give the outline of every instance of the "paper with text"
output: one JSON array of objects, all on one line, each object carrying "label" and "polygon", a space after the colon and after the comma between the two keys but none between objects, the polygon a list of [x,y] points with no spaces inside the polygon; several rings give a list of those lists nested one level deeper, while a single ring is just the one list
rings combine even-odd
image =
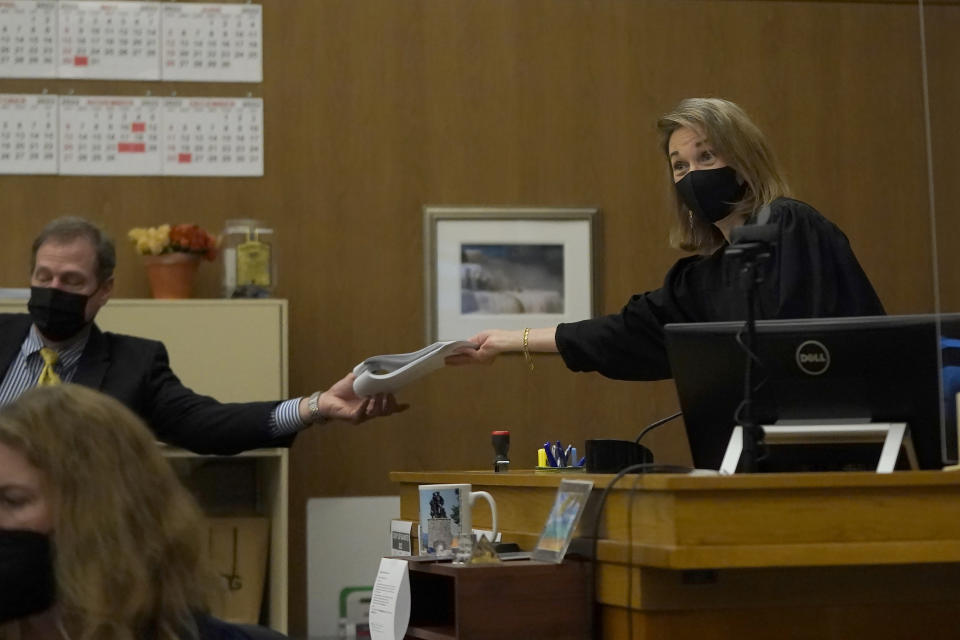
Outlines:
[{"label": "paper with text", "polygon": [[56,96],[46,95],[34,95],[0,94],[0,174],[56,174],[58,170],[58,151],[57,147],[58,135],[58,101]]},{"label": "paper with text", "polygon": [[64,175],[158,175],[162,172],[161,125],[161,98],[125,96],[61,96],[59,102],[59,174]]},{"label": "paper with text", "polygon": [[391,558],[382,558],[373,589],[370,605],[369,627],[372,640],[403,640],[409,623],[411,600],[408,564],[406,560]]},{"label": "paper with text", "polygon": [[160,3],[107,0],[96,2],[63,1],[59,3],[58,24],[58,57],[57,76],[63,78],[134,80],[160,80],[160,53],[159,44],[160,22]]},{"label": "paper with text", "polygon": [[57,5],[53,2],[38,2],[34,0],[8,0],[0,4],[0,78],[56,78],[57,64],[57,36],[56,32],[57,14]]}]

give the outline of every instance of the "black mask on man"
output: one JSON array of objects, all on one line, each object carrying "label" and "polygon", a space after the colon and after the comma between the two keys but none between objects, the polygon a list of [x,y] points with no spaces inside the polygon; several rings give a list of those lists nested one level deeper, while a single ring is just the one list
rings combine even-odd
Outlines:
[{"label": "black mask on man", "polygon": [[86,325],[85,312],[89,296],[65,291],[50,287],[31,287],[31,295],[28,305],[28,309],[32,319],[42,334],[53,341],[62,341],[74,336]]},{"label": "black mask on man", "polygon": [[747,187],[746,182],[739,183],[734,168],[729,167],[689,171],[675,186],[682,200],[694,214],[711,223],[715,223],[730,214],[734,206],[743,196]]},{"label": "black mask on man", "polygon": [[56,595],[50,536],[33,531],[19,530],[0,530],[0,624],[45,611],[54,604]]}]

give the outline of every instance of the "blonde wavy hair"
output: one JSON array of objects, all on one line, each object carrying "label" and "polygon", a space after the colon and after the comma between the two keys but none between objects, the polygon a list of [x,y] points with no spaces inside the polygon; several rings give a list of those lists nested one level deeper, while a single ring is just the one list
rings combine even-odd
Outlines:
[{"label": "blonde wavy hair", "polygon": [[[744,179],[748,187],[744,196],[734,207],[733,213],[739,214],[744,221],[763,206],[780,197],[789,195],[789,188],[778,167],[776,160],[761,131],[738,105],[727,100],[716,98],[690,98],[682,101],[670,112],[662,116],[657,123],[662,149],[670,168],[669,147],[670,136],[679,128],[688,127],[703,135],[716,153]],[[724,237],[714,225],[691,214],[674,187],[671,168],[670,173],[671,187],[676,209],[676,222],[670,233],[671,246],[708,255],[724,244]]]},{"label": "blonde wavy hair", "polygon": [[[145,424],[136,415],[113,398],[77,385],[66,384],[29,390],[16,401],[0,409],[0,442],[19,452],[43,474],[50,492],[48,499],[54,512],[53,544],[58,606],[62,612],[64,628],[72,640],[196,639],[198,632],[193,615],[206,610],[216,582],[203,559],[201,515],[196,503],[180,483]],[[11,624],[0,628],[0,639],[18,636]]]}]

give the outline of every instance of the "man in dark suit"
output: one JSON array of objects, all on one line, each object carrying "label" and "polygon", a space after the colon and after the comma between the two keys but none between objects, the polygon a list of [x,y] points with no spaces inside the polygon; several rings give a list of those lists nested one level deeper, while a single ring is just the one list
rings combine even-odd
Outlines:
[{"label": "man in dark suit", "polygon": [[161,342],[101,331],[93,324],[97,313],[111,297],[116,253],[112,241],[96,226],[80,217],[62,217],[48,224],[34,242],[29,314],[0,314],[0,406],[36,384],[71,382],[98,389],[120,400],[146,420],[159,440],[203,454],[229,454],[260,447],[287,446],[300,429],[332,418],[358,422],[404,410],[389,393],[361,399],[352,391],[353,374],[349,374],[325,391],[281,402],[222,403],[184,387],[170,368],[165,347]]}]

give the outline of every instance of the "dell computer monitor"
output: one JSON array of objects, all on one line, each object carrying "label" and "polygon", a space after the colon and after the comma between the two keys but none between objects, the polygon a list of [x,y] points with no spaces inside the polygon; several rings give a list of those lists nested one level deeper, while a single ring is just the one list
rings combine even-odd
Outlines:
[{"label": "dell computer monitor", "polygon": [[[950,423],[945,417],[956,391],[944,393],[941,382],[944,361],[941,338],[960,338],[960,314],[758,321],[756,325],[756,342],[753,350],[759,361],[753,369],[754,414],[759,424],[801,423],[907,422],[920,469],[937,469],[957,461],[957,432],[955,409]],[[734,416],[743,398],[746,353],[737,340],[744,332],[744,322],[670,324],[665,327],[668,354],[684,418],[694,467],[718,469],[736,422]]]}]

